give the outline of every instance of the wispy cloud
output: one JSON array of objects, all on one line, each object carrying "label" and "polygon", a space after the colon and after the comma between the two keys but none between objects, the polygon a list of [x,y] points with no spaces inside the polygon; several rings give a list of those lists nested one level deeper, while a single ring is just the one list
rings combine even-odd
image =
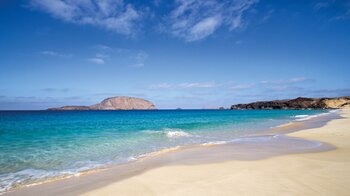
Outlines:
[{"label": "wispy cloud", "polygon": [[350,96],[350,88],[342,88],[338,89],[324,89],[314,90],[310,92],[317,96],[321,96],[325,97],[330,96]]},{"label": "wispy cloud", "polygon": [[189,40],[190,41],[195,40],[199,40],[204,38],[213,33],[217,29],[221,22],[221,17],[217,16],[212,16],[214,17],[209,17],[204,19],[196,24],[190,29],[190,33],[191,37]]},{"label": "wispy cloud", "polygon": [[329,19],[328,21],[338,21],[350,19],[350,2],[348,1],[327,0],[326,0],[323,0],[314,4],[314,10],[319,11],[328,11],[332,9],[332,10],[335,10],[331,12],[328,12],[332,14]]},{"label": "wispy cloud", "polygon": [[172,88],[172,85],[167,83],[161,83],[157,84],[153,84],[148,87],[151,89],[167,89]]},{"label": "wispy cloud", "polygon": [[178,37],[184,38],[185,40],[190,42],[203,39],[214,33],[218,28],[222,26],[226,26],[231,31],[240,28],[244,25],[243,18],[244,13],[251,8],[259,1],[257,0],[233,0],[235,1],[227,0],[222,1],[216,0],[210,0],[206,1],[198,0],[175,0],[176,8],[171,11],[169,18],[170,23],[168,25],[172,34]]},{"label": "wispy cloud", "polygon": [[262,22],[265,22],[270,19],[275,11],[274,9],[271,9],[267,11],[267,14],[266,12],[262,18]]},{"label": "wispy cloud", "polygon": [[285,80],[268,80],[260,81],[261,84],[291,84],[295,83],[304,82],[308,80],[307,78],[303,77],[295,77],[297,78],[293,78]]},{"label": "wispy cloud", "polygon": [[129,65],[130,67],[139,68],[146,66],[143,64],[145,63],[135,63],[137,64],[133,64]]},{"label": "wispy cloud", "polygon": [[151,89],[184,89],[201,88],[213,88],[219,86],[219,85],[214,82],[195,82],[191,83],[185,82],[184,83],[174,84],[165,83],[153,84],[148,87]]},{"label": "wispy cloud", "polygon": [[300,87],[285,85],[279,85],[275,86],[269,87],[267,91],[278,91],[276,92],[281,91],[301,91],[305,89],[301,87]]},{"label": "wispy cloud", "polygon": [[251,83],[247,84],[238,84],[230,86],[230,89],[235,90],[241,90],[250,89],[254,87],[255,87],[255,83]]},{"label": "wispy cloud", "polygon": [[316,10],[319,10],[325,8],[327,8],[329,6],[329,2],[318,2],[314,5],[314,9]]},{"label": "wispy cloud", "polygon": [[146,60],[149,56],[145,51],[138,51],[136,55],[135,54],[135,59],[138,61],[142,61]]},{"label": "wispy cloud", "polygon": [[134,55],[132,55],[131,59],[135,60],[137,62],[135,63],[130,65],[130,67],[139,68],[143,67],[145,66],[145,62],[148,58],[149,57],[148,53],[147,53],[144,51],[139,51]]},{"label": "wispy cloud", "polygon": [[102,27],[105,29],[113,31],[121,34],[125,34],[129,35],[134,33],[134,29],[136,26],[136,21],[141,18],[141,14],[130,4],[125,3],[123,0],[78,0],[74,1],[70,0],[30,0],[30,7],[36,9],[41,10],[49,14],[53,17],[62,20],[66,22],[77,24],[84,24]]},{"label": "wispy cloud", "polygon": [[[166,17],[165,31],[170,32],[175,36],[183,38],[189,42],[203,39],[211,35],[221,27],[227,27],[230,32],[246,25],[244,18],[245,14],[260,0],[175,0],[171,2],[174,6]],[[100,27],[117,33],[129,35],[134,35],[136,30],[142,25],[141,21],[147,13],[152,12],[155,17],[158,13],[151,10],[152,6],[144,6],[137,9],[133,5],[122,0],[79,0],[75,1],[69,0],[30,0],[29,7],[36,10],[40,10],[49,14],[53,17],[69,23],[84,25],[88,25]],[[153,5],[158,5],[161,1],[154,1]]]},{"label": "wispy cloud", "polygon": [[140,68],[145,66],[148,58],[149,58],[149,54],[145,51],[140,49],[139,50],[135,49],[124,48],[120,48],[109,45],[102,44],[96,45],[95,45],[91,47],[93,56],[87,59],[91,62],[98,64],[114,64],[114,65],[118,64],[122,64],[122,66],[126,66],[136,68]]},{"label": "wispy cloud", "polygon": [[46,51],[41,51],[40,54],[54,57],[67,58],[69,58],[73,56],[74,55],[69,54],[65,54],[49,50],[44,50]]},{"label": "wispy cloud", "polygon": [[88,61],[96,64],[105,64],[105,60],[104,59],[95,57],[96,58],[89,58]]},{"label": "wispy cloud", "polygon": [[179,84],[179,87],[182,88],[212,88],[217,86],[216,83],[212,82],[198,82],[196,83],[183,83]]},{"label": "wispy cloud", "polygon": [[95,53],[94,57],[86,59],[89,61],[89,62],[97,64],[105,64],[107,60],[110,60],[110,56],[113,51],[113,48],[107,45],[100,44],[92,47]]},{"label": "wispy cloud", "polygon": [[112,50],[112,48],[110,46],[102,44],[99,44],[93,47],[101,51],[105,51]]},{"label": "wispy cloud", "polygon": [[286,89],[299,88],[292,86],[308,81],[313,81],[304,77],[296,77],[291,79],[279,80],[266,80],[258,82],[242,83],[238,83],[230,81],[223,82],[219,83],[213,81],[201,82],[189,82],[175,83],[171,83],[165,82],[156,84],[148,85],[149,89],[170,89],[174,90],[197,89],[207,89],[216,90],[220,89],[224,91],[236,91],[252,89],[259,90],[266,89],[270,89],[278,91],[279,90],[281,91]]},{"label": "wispy cloud", "polygon": [[64,105],[89,105],[93,103],[89,99],[89,98],[77,96],[57,97],[48,96],[43,97],[31,96],[7,96],[9,97],[0,98],[0,109],[3,110],[12,110],[41,109],[46,109],[52,107],[58,107]]},{"label": "wispy cloud", "polygon": [[69,91],[71,89],[67,88],[43,88],[45,89],[41,89],[41,91],[49,93],[52,92],[63,92],[64,93]]}]

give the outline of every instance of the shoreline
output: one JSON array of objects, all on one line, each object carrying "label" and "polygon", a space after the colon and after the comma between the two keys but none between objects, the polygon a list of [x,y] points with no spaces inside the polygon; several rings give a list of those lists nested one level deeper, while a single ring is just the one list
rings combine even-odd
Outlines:
[{"label": "shoreline", "polygon": [[[34,195],[37,193],[42,193],[40,188],[44,189],[46,194],[48,194],[47,190],[52,190],[54,194],[56,188],[63,186],[67,186],[73,188],[68,192],[64,190],[59,195],[64,194],[79,194],[106,186],[108,184],[116,182],[136,176],[153,169],[176,165],[198,165],[239,160],[255,160],[268,159],[272,157],[298,153],[311,153],[330,150],[334,150],[334,146],[322,143],[320,148],[317,146],[312,146],[310,151],[306,149],[296,150],[290,152],[286,151],[281,151],[265,154],[261,157],[255,157],[254,153],[249,156],[238,158],[243,155],[237,155],[223,159],[219,156],[227,156],[221,151],[228,151],[233,147],[238,149],[239,154],[253,147],[251,146],[246,146],[241,149],[242,143],[235,145],[228,143],[223,144],[219,143],[195,145],[190,146],[176,147],[150,153],[146,156],[127,163],[86,171],[76,175],[61,178],[53,179],[35,184],[30,185],[26,185],[22,187],[13,189],[3,194],[8,195],[20,195],[24,194],[29,195]],[[274,128],[263,133],[252,136],[252,138],[262,137],[264,139],[274,138],[289,133],[310,128],[321,127],[328,122],[339,118],[331,114],[332,117],[325,118],[321,116],[303,121],[293,121]],[[194,161],[186,161],[189,156],[192,157],[197,154],[203,154],[203,151],[207,151],[209,157],[216,153],[220,154],[214,161],[209,159],[205,160],[201,159]],[[291,138],[282,136],[278,138],[280,143],[297,142],[303,145],[311,141],[300,139],[294,139],[290,142]],[[116,174],[106,176],[105,173],[111,173]],[[315,145],[319,145],[321,144],[316,142]],[[226,145],[229,149],[224,149]],[[174,158],[178,160],[173,162]],[[267,149],[261,148],[264,150],[269,151]],[[95,181],[103,181],[98,183]],[[184,160],[179,161],[179,158]],[[249,139],[250,137],[245,137]],[[276,147],[276,145],[271,147]]]},{"label": "shoreline", "polygon": [[334,145],[336,149],[329,151],[316,152],[310,153],[290,154],[251,161],[243,160],[234,160],[217,163],[194,165],[174,165],[157,168],[119,182],[113,182],[101,188],[86,192],[82,195],[106,195],[118,192],[128,195],[181,195],[185,194],[192,195],[303,195],[348,195],[350,189],[348,186],[350,182],[350,168],[348,167],[350,163],[350,110],[342,110],[341,113],[342,118],[329,121],[325,126],[317,128],[306,129],[288,134],[288,136],[307,139],[315,140]]}]

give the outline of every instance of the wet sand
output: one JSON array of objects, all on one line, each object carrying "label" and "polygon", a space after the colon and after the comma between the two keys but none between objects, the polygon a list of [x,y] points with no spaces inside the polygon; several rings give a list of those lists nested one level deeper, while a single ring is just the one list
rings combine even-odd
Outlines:
[{"label": "wet sand", "polygon": [[[341,111],[342,118],[329,121],[332,117],[322,117],[310,120],[306,123],[300,122],[291,124],[277,128],[263,135],[254,136],[237,140],[225,145],[198,146],[179,149],[168,150],[140,160],[89,174],[35,186],[26,187],[13,191],[5,195],[77,195],[81,194],[90,195],[198,195],[276,195],[284,194],[289,195],[299,194],[304,195],[322,194],[327,195],[346,195],[350,190],[345,186],[350,184],[350,141],[350,111]],[[288,136],[280,134],[302,129],[302,131],[289,133]]]}]

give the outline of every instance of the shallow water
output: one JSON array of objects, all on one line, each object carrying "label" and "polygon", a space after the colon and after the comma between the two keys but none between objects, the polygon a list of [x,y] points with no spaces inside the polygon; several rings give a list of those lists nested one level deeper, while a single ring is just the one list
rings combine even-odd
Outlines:
[{"label": "shallow water", "polygon": [[0,111],[0,192],[17,185],[34,183],[49,178],[74,174],[91,169],[107,166],[112,164],[123,163],[142,157],[146,154],[168,148],[197,144],[220,144],[233,141],[242,143],[251,142],[264,143],[266,138],[247,139],[248,136],[255,135],[270,128],[287,122],[307,120],[313,117],[325,114],[330,111],[318,110],[289,110],[243,111],[221,110],[160,110],[156,111]]}]

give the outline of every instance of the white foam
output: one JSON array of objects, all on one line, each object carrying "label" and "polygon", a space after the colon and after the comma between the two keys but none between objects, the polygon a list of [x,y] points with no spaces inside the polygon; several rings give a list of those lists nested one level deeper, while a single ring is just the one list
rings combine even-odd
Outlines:
[{"label": "white foam", "polygon": [[146,130],[142,131],[143,133],[152,134],[163,134],[167,137],[169,138],[184,137],[189,137],[193,136],[191,134],[184,131],[180,129],[174,129],[166,128],[160,131],[161,130]]},{"label": "white foam", "polygon": [[341,111],[338,109],[334,109],[336,110],[331,110],[327,113],[335,113]]},{"label": "white foam", "polygon": [[137,160],[137,158],[132,156],[128,158],[127,159],[128,162],[135,161]]},{"label": "white foam", "polygon": [[163,133],[163,131],[155,130],[145,130],[140,132],[150,134],[156,134]]},{"label": "white foam", "polygon": [[209,142],[201,144],[203,146],[208,146],[221,145],[229,143],[228,141],[215,141],[213,142]]},{"label": "white foam", "polygon": [[74,176],[79,176],[83,172],[88,171],[94,169],[101,168],[105,165],[112,164],[112,162],[104,164],[99,163],[91,161],[84,162],[77,162],[74,164],[74,168],[62,170],[50,170],[38,169],[30,168],[15,172],[0,175],[0,195],[5,192],[16,186],[20,185],[31,186],[44,183],[45,181],[49,181],[56,178],[68,178]]},{"label": "white foam", "polygon": [[183,131],[168,131],[167,130],[166,135],[168,138],[184,137],[189,137],[192,135],[188,133]]},{"label": "white foam", "polygon": [[296,115],[295,118],[304,118],[310,116],[308,115]]},{"label": "white foam", "polygon": [[[317,115],[298,115],[296,116],[295,115],[296,119],[294,120],[299,121],[303,121],[311,119],[317,117]],[[302,117],[300,117],[300,116],[304,116]],[[298,116],[299,116],[298,118],[297,116]]]},{"label": "white foam", "polygon": [[13,173],[12,173],[0,175],[1,180],[0,183],[0,193],[2,193],[10,189],[15,185],[24,184],[27,182],[32,181],[34,184],[37,180],[41,179],[44,179],[52,177],[59,175],[59,172],[53,171],[49,172],[45,170],[33,169],[26,169]]},{"label": "white foam", "polygon": [[322,116],[328,115],[332,113],[334,113],[334,111],[330,111],[326,113],[322,113],[314,115],[296,115],[295,118],[296,118],[295,120],[297,121],[301,121],[310,120],[310,119]]}]

